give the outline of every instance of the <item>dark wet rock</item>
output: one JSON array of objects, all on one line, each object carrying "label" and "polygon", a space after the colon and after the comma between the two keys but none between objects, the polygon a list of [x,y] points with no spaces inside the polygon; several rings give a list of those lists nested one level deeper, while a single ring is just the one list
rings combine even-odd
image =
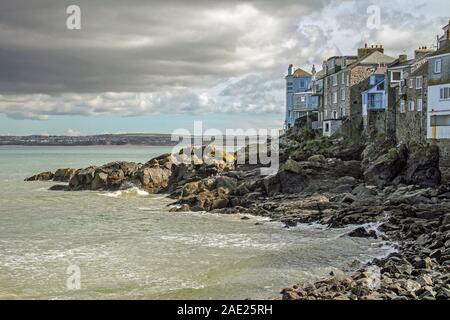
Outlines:
[{"label": "dark wet rock", "polygon": [[47,181],[52,180],[54,175],[52,172],[48,171],[46,172],[42,172],[38,174],[37,174],[25,179],[25,181]]},{"label": "dark wet rock", "polygon": [[441,184],[441,173],[439,169],[439,148],[434,145],[415,145],[410,147],[407,163],[407,167],[405,175],[405,179],[408,184],[412,184],[419,185],[423,187],[435,187]]},{"label": "dark wet rock", "polygon": [[69,187],[66,185],[55,185],[51,187],[48,189],[51,191],[69,191]]},{"label": "dark wet rock", "polygon": [[363,227],[359,227],[354,230],[348,233],[348,236],[352,237],[367,238],[373,238],[377,239],[378,237],[375,231],[373,230],[367,230],[367,229]]},{"label": "dark wet rock", "polygon": [[72,178],[76,171],[76,169],[70,168],[62,168],[64,169],[59,169],[55,172],[53,177],[53,181],[62,182],[69,182],[71,178]]}]

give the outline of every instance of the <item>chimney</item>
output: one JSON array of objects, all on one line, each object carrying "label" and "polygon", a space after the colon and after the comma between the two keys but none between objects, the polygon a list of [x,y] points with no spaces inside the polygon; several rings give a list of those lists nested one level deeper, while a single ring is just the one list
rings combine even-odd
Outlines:
[{"label": "chimney", "polygon": [[428,54],[432,52],[432,50],[427,48],[427,46],[421,46],[423,47],[419,47],[419,49],[415,50],[414,53],[414,59],[417,60],[422,58]]},{"label": "chimney", "polygon": [[292,74],[292,70],[293,66],[291,63],[288,67],[288,76],[291,76]]},{"label": "chimney", "polygon": [[399,61],[399,63],[403,63],[407,61],[408,59],[406,54],[400,54],[398,59]]},{"label": "chimney", "polygon": [[372,53],[376,51],[378,51],[382,53],[384,53],[384,50],[383,45],[371,45],[371,47],[368,47],[367,42],[364,47],[365,48],[359,48],[357,52],[358,58],[359,59]]}]

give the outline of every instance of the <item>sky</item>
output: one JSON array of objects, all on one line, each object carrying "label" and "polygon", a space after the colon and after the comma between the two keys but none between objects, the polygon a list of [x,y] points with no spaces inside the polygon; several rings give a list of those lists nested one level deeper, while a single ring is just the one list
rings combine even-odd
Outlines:
[{"label": "sky", "polygon": [[[384,45],[386,54],[395,57],[404,52],[411,56],[416,47],[434,45],[441,28],[449,21],[450,4],[448,0],[371,1],[299,0],[270,1],[204,0],[107,0],[2,0],[0,4],[0,135],[54,134],[59,135],[76,135],[135,132],[170,133],[175,129],[192,127],[195,120],[202,120],[204,128],[230,129],[282,128],[285,107],[285,74],[290,63],[309,71],[314,63],[318,71],[326,57],[340,54],[353,55],[364,43]],[[80,7],[80,29],[67,29],[67,20],[73,16],[65,11],[70,4]]]}]

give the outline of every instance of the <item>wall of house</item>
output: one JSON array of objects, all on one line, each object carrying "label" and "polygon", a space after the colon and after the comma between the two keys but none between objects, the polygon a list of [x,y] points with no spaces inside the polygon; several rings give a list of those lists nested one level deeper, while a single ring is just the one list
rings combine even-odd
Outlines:
[{"label": "wall of house", "polygon": [[[427,134],[427,119],[428,93],[427,89],[428,81],[427,73],[429,68],[422,68],[422,71],[413,74],[405,78],[405,86],[403,87],[404,97],[406,97],[405,106],[403,112],[400,111],[400,103],[397,107],[396,128],[396,136],[397,142],[411,143],[412,142],[425,142]],[[422,77],[422,88],[416,88],[416,77]],[[422,98],[422,111],[418,111],[418,100]],[[414,110],[409,110],[409,102],[414,101]],[[414,81],[413,88],[409,88],[409,82],[411,78]]]},{"label": "wall of house", "polygon": [[[428,66],[428,73],[430,84],[437,84],[446,83],[450,82],[450,54],[448,54],[441,57],[432,57],[429,59]],[[442,63],[442,68],[441,66],[442,71],[438,74],[434,73],[435,61],[439,59],[441,59]]]},{"label": "wall of house", "polygon": [[342,121],[340,120],[325,120],[327,121],[323,121],[323,135],[327,137],[330,137],[338,132],[342,125]]},{"label": "wall of house", "polygon": [[449,87],[449,84],[442,84],[444,85],[428,86],[428,105],[427,128],[427,139],[450,139],[450,126],[440,126],[432,127],[431,122],[431,117],[435,115],[440,116],[450,115],[450,100],[440,100],[440,89],[445,87]]}]

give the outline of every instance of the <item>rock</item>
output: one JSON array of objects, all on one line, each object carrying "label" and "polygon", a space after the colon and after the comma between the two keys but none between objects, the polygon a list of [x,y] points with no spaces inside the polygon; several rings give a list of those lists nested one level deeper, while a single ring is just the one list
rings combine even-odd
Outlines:
[{"label": "rock", "polygon": [[225,176],[221,176],[217,178],[215,182],[215,187],[218,188],[224,188],[230,190],[228,191],[232,191],[236,189],[237,187],[237,179]]},{"label": "rock", "polygon": [[305,175],[292,173],[290,172],[282,171],[277,174],[280,182],[281,192],[290,194],[299,193],[305,189],[308,185],[308,179]]},{"label": "rock", "polygon": [[436,295],[436,299],[443,300],[449,300],[450,298],[450,290],[444,287],[440,287],[442,288],[439,288]]},{"label": "rock", "polygon": [[433,286],[433,281],[430,275],[425,274],[423,275],[422,275],[417,278],[417,282],[422,286]]},{"label": "rock", "polygon": [[143,189],[150,193],[157,193],[166,190],[169,184],[170,179],[172,171],[166,168],[161,168],[157,167],[151,168],[145,167],[137,170],[136,176],[140,182]]},{"label": "rock", "polygon": [[40,173],[25,179],[25,181],[47,181],[52,180],[54,175],[52,172],[48,171],[46,172],[42,172]]},{"label": "rock", "polygon": [[441,173],[439,169],[439,148],[435,145],[414,145],[409,147],[409,154],[407,162],[407,168],[405,176],[405,179],[408,184],[415,184],[424,187],[435,187],[441,184]]},{"label": "rock", "polygon": [[277,175],[273,175],[265,177],[262,181],[263,186],[265,191],[267,195],[272,195],[277,193],[281,191],[280,176],[278,173]]},{"label": "rock", "polygon": [[437,294],[431,286],[426,286],[416,292],[419,294],[419,298],[423,300],[435,300],[435,298]]},{"label": "rock", "polygon": [[91,184],[94,179],[95,174],[97,167],[87,167],[89,168],[81,169],[77,170],[76,172],[70,180],[69,183],[69,189],[72,190],[76,191],[81,190],[90,190],[91,188]]},{"label": "rock", "polygon": [[376,232],[373,230],[368,231],[363,227],[359,227],[354,230],[348,233],[347,235],[351,237],[367,238],[371,237],[376,239],[378,238]]},{"label": "rock", "polygon": [[344,194],[342,193],[348,194],[352,193],[353,190],[352,185],[346,184],[342,184],[344,185],[339,185],[331,190],[332,193],[339,194]]},{"label": "rock", "polygon": [[117,189],[121,186],[123,181],[125,180],[125,176],[124,172],[120,169],[116,169],[109,172],[107,180],[108,189]]},{"label": "rock", "polygon": [[367,168],[364,168],[364,172],[363,172],[366,183],[374,184],[380,187],[383,187],[391,182],[404,168],[406,164],[407,156],[407,152],[406,148],[403,144],[400,148],[392,148],[377,158],[373,162],[369,162]]},{"label": "rock", "polygon": [[432,260],[428,257],[427,257],[423,259],[419,257],[415,257],[413,261],[413,264],[415,268],[422,269],[430,269],[432,266]]},{"label": "rock", "polygon": [[349,176],[345,176],[340,178],[336,181],[337,184],[342,185],[348,185],[352,186],[352,187],[356,185],[357,181],[354,177]]},{"label": "rock", "polygon": [[345,193],[342,199],[341,198],[341,203],[346,203],[350,204],[356,201],[356,198],[352,195],[348,193],[346,195]]},{"label": "rock", "polygon": [[228,199],[217,199],[213,201],[211,206],[211,210],[226,208],[227,207],[229,202]]},{"label": "rock", "polygon": [[317,154],[319,155],[314,155],[308,158],[307,161],[312,162],[320,163],[324,163],[326,160],[326,159],[323,155]]},{"label": "rock", "polygon": [[282,166],[282,170],[292,173],[300,174],[305,168],[306,167],[299,162],[297,162],[291,159],[288,159]]},{"label": "rock", "polygon": [[54,185],[48,189],[51,191],[69,191],[69,187],[66,185]]},{"label": "rock", "polygon": [[55,172],[53,177],[53,181],[64,182],[69,182],[71,178],[72,178],[76,171],[76,169],[70,168],[66,168],[62,169],[59,169]]},{"label": "rock", "polygon": [[99,170],[95,172],[94,177],[94,178],[91,183],[91,189],[94,190],[104,190],[107,188],[108,182],[108,174],[100,170]]}]

